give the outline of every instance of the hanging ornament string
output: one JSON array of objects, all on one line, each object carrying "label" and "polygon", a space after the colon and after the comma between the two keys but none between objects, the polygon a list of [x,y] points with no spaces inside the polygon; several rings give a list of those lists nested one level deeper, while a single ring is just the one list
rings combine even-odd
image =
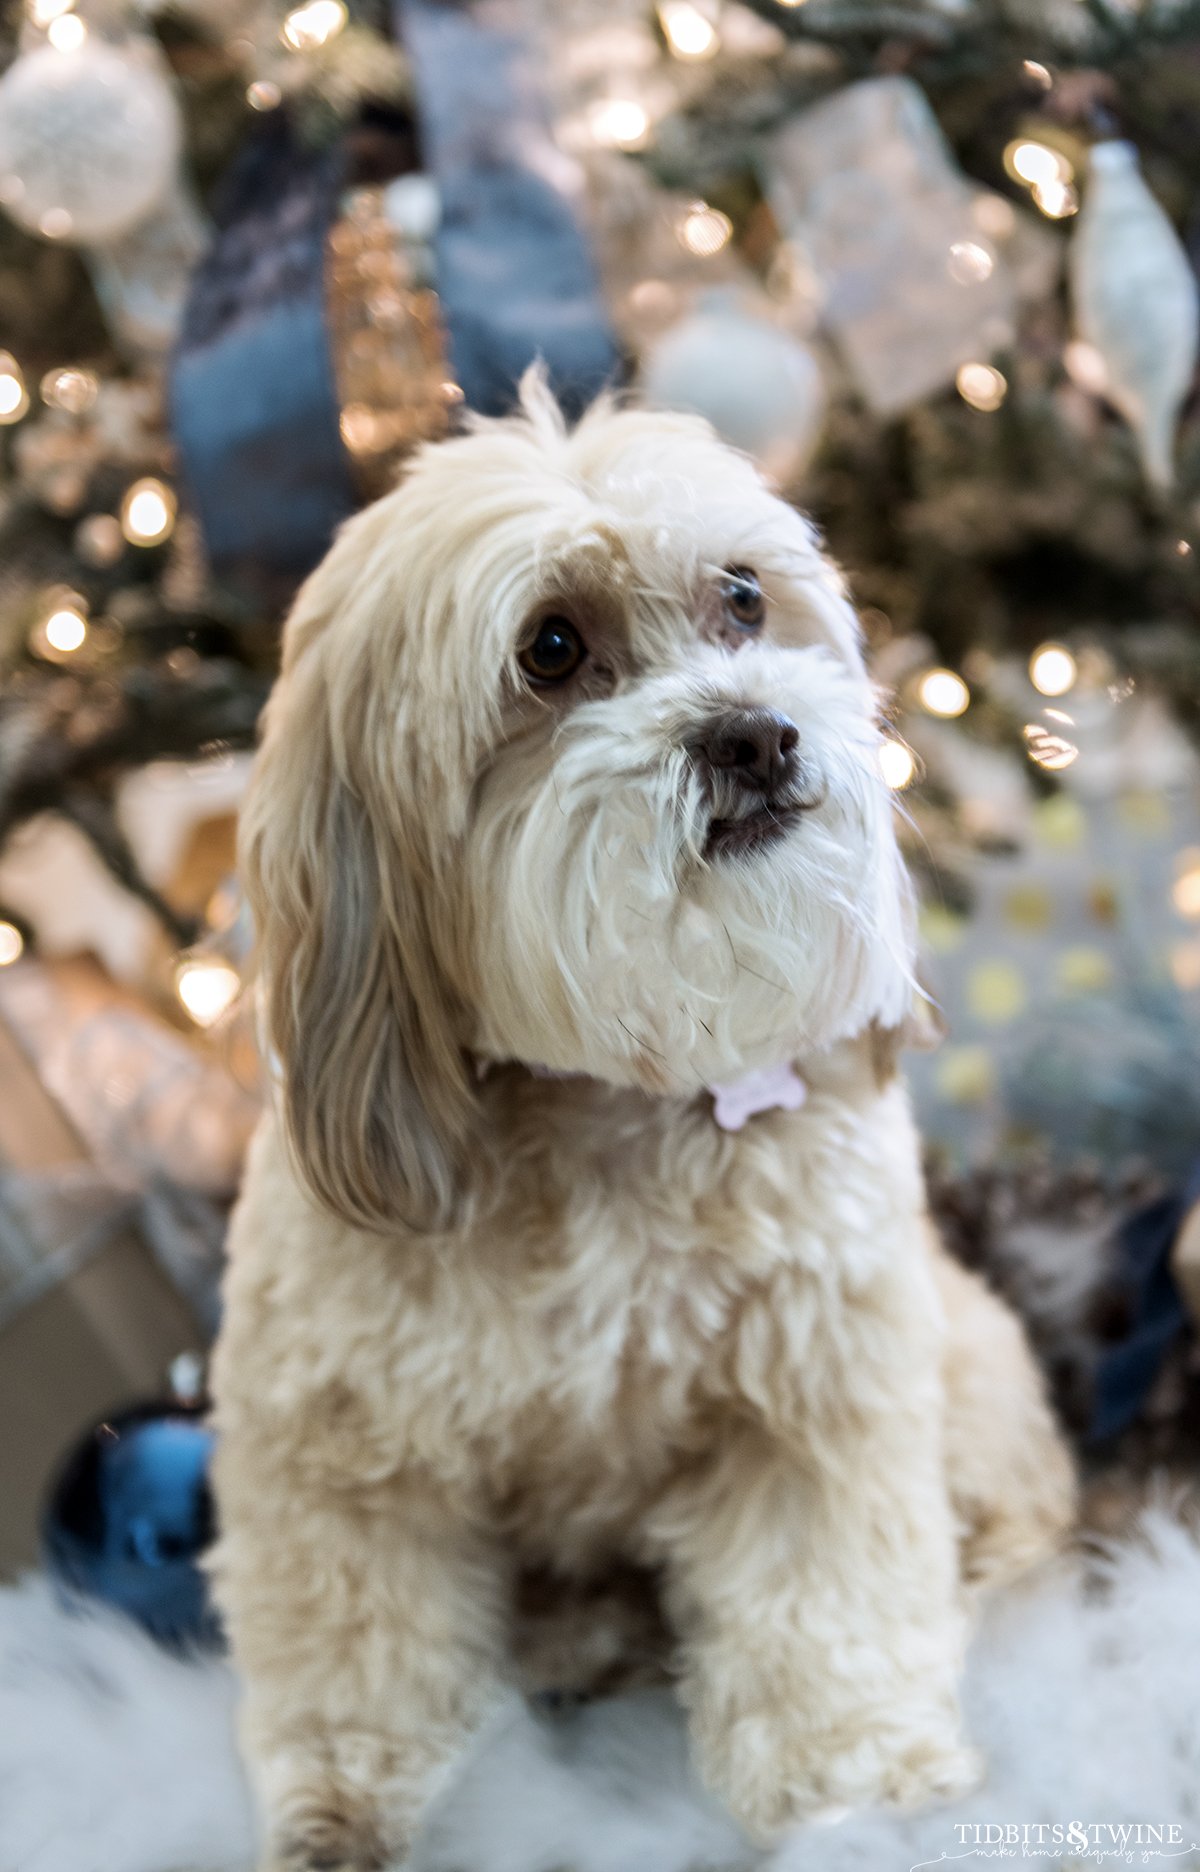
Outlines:
[{"label": "hanging ornament string", "polygon": [[1109,139],[1093,146],[1089,187],[1071,250],[1070,271],[1075,319],[1079,335],[1099,352],[1107,374],[1106,394],[1134,430],[1148,482],[1164,490],[1172,484],[1175,436],[1180,408],[1193,380],[1197,357],[1198,313],[1196,280],[1173,226],[1141,176],[1135,147],[1127,142]]}]

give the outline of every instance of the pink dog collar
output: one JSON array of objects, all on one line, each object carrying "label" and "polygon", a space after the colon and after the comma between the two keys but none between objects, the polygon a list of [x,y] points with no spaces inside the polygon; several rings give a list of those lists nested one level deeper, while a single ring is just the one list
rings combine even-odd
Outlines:
[{"label": "pink dog collar", "polygon": [[[755,1071],[725,1085],[709,1085],[707,1089],[713,1100],[713,1117],[719,1127],[730,1132],[741,1131],[751,1117],[776,1109],[795,1111],[803,1106],[807,1097],[807,1084],[790,1061],[772,1067]],[[531,1065],[527,1069],[537,1078],[569,1080],[578,1076],[539,1065]],[[484,1079],[489,1069],[488,1062],[476,1060],[475,1078]]]},{"label": "pink dog collar", "polygon": [[777,1066],[753,1072],[734,1082],[709,1087],[713,1100],[713,1116],[719,1127],[732,1132],[740,1131],[751,1117],[775,1109],[795,1111],[802,1107],[807,1097],[807,1086],[790,1061]]}]

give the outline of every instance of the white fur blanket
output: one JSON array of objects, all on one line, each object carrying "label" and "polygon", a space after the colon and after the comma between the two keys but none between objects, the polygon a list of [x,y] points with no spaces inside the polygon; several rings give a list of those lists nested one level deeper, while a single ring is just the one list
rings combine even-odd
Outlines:
[{"label": "white fur blanket", "polygon": [[[677,1712],[665,1693],[633,1694],[556,1718],[535,1717],[515,1704],[502,1715],[444,1801],[417,1855],[416,1872],[744,1872],[909,1872],[912,1867],[997,1860],[1042,1866],[1200,1866],[1200,1547],[1174,1519],[1158,1511],[1146,1517],[1141,1538],[1112,1552],[1098,1590],[1072,1562],[993,1605],[972,1651],[967,1690],[968,1720],[991,1761],[987,1786],[959,1805],[911,1817],[867,1813],[802,1833],[762,1862],[691,1781]],[[0,1872],[251,1872],[253,1823],[232,1740],[233,1676],[222,1662],[187,1663],[166,1656],[116,1615],[67,1616],[42,1581],[0,1592]]]}]

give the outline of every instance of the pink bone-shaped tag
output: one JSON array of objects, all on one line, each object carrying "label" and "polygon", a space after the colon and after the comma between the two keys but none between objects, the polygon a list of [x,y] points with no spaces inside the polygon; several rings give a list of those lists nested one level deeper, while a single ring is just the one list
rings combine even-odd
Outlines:
[{"label": "pink bone-shaped tag", "polygon": [[714,1085],[709,1088],[714,1100],[713,1113],[718,1126],[728,1131],[740,1131],[751,1116],[774,1109],[798,1110],[806,1101],[807,1085],[789,1061],[780,1065],[752,1072],[740,1079],[725,1085]]}]

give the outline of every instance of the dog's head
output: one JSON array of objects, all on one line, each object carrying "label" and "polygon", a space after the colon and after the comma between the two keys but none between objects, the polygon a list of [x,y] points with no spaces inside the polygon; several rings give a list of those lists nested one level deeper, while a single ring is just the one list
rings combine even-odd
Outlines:
[{"label": "dog's head", "polygon": [[269,1035],[281,1062],[288,1130],[306,1180],[330,1207],[359,1223],[444,1222],[452,1211],[469,1143],[477,1062],[505,1059],[681,1095],[903,1018],[911,990],[907,895],[877,757],[879,736],[852,609],[807,526],[698,420],[597,407],[569,434],[542,385],[525,383],[522,415],[422,452],[400,488],[349,523],[296,602],[243,826],[243,864],[260,935]]}]

